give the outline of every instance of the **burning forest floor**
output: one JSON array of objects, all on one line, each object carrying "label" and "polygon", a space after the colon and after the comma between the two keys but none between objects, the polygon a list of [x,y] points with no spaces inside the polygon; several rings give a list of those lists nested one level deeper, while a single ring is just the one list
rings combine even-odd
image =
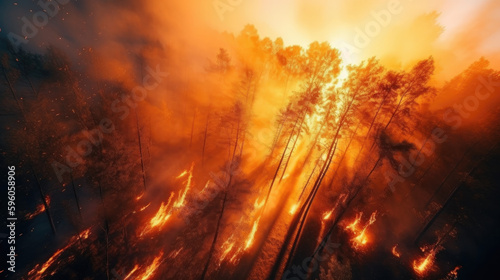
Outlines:
[{"label": "burning forest floor", "polygon": [[[482,57],[441,84],[434,81],[437,59],[427,55],[395,70],[374,57],[355,64],[344,61],[341,51],[326,43],[313,42],[306,47],[284,45],[282,39],[261,38],[254,26],[248,24],[238,35],[213,33],[217,46],[199,44],[190,49],[181,44],[151,43],[119,63],[106,56],[110,49],[81,48],[75,57],[51,46],[41,55],[14,48],[6,39],[2,41],[1,56],[2,127],[6,129],[1,142],[6,162],[16,166],[18,223],[17,232],[17,270],[11,279],[40,280],[104,279],[141,280],[178,279],[316,279],[320,280],[395,279],[494,279],[500,244],[499,172],[500,168],[500,99],[498,93],[500,74]],[[451,104],[457,100],[463,103],[459,110]]]}]

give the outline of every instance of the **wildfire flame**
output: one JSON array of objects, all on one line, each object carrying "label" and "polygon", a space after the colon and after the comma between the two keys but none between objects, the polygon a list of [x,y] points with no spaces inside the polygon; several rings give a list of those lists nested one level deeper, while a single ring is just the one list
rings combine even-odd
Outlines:
[{"label": "wildfire flame", "polygon": [[434,249],[429,251],[425,257],[419,259],[418,262],[416,259],[413,263],[413,268],[415,272],[419,275],[423,275],[432,267],[434,260],[436,252],[436,250]]},{"label": "wildfire flame", "polygon": [[[42,213],[45,211],[45,205],[42,203],[36,207],[36,209],[33,213],[29,213],[25,216],[26,220],[29,220]],[[50,206],[50,197],[48,196],[46,196],[45,199],[48,206]]]},{"label": "wildfire flame", "polygon": [[[155,215],[151,218],[149,222],[140,234],[141,238],[145,234],[150,233],[154,229],[162,230],[167,222],[170,218],[175,210],[179,210],[185,206],[186,196],[188,192],[191,187],[192,177],[193,177],[192,173],[194,165],[193,163],[190,169],[184,171],[178,176],[175,178],[180,178],[188,175],[188,180],[187,178],[186,184],[183,190],[179,191],[178,198],[172,203],[172,199],[174,196],[174,192],[171,193],[167,203],[162,202],[158,210]],[[150,205],[148,204],[139,211],[142,211]],[[171,203],[173,207],[170,207]]]},{"label": "wildfire flame", "polygon": [[170,257],[174,258],[178,256],[177,255],[183,250],[183,247],[182,247],[177,250],[170,253],[169,256]]},{"label": "wildfire flame", "polygon": [[329,211],[324,213],[323,216],[323,220],[327,220],[330,219],[330,218],[332,214],[334,209],[333,209]]},{"label": "wildfire flame", "polygon": [[135,279],[142,280],[147,280],[151,278],[154,274],[160,265],[161,263],[161,259],[163,255],[163,252],[160,252],[160,253],[153,261],[145,270],[142,274],[138,275]]},{"label": "wildfire flame", "polygon": [[171,212],[168,209],[169,206],[174,195],[173,191],[168,200],[167,204],[164,204],[164,202],[162,202],[160,207],[155,216],[151,219],[149,223],[140,235],[141,237],[145,234],[150,232],[153,228],[158,227],[158,229],[164,228],[163,227],[171,216]]},{"label": "wildfire flame", "polygon": [[151,205],[151,203],[149,203],[143,207],[138,211],[142,211],[141,212],[143,211]]},{"label": "wildfire flame", "polygon": [[177,179],[184,177],[187,173],[188,175],[188,170],[184,170],[181,174],[176,177],[176,179]]},{"label": "wildfire flame", "polygon": [[222,248],[224,250],[219,260],[220,260],[221,263],[228,255],[232,250],[235,245],[235,241],[231,240],[233,239],[233,236],[230,237],[230,238],[223,243]]},{"label": "wildfire flame", "polygon": [[295,203],[297,204],[294,204],[291,208],[289,212],[289,214],[294,215],[299,206],[299,203]]},{"label": "wildfire flame", "polygon": [[453,269],[455,270],[450,271],[450,273],[448,275],[455,278],[458,277],[458,270],[461,269],[461,266],[458,266]]},{"label": "wildfire flame", "polygon": [[244,249],[246,250],[251,247],[251,246],[253,243],[256,231],[257,231],[259,223],[261,217],[259,216],[255,222],[254,223],[251,231],[246,241]]},{"label": "wildfire flame", "polygon": [[354,244],[354,248],[359,248],[367,244],[369,240],[366,232],[368,227],[373,224],[376,220],[376,216],[377,212],[376,211],[372,213],[368,222],[360,231],[358,228],[359,223],[360,225],[361,218],[363,214],[361,212],[356,215],[356,219],[350,224],[345,228],[350,230],[355,234],[357,234],[352,240]]},{"label": "wildfire flame", "polygon": [[189,190],[191,186],[192,176],[193,176],[192,173],[194,165],[193,163],[189,171],[186,170],[181,173],[177,178],[179,178],[183,177],[187,174],[189,174],[186,184],[186,188],[185,186],[183,193],[182,191],[182,196],[179,192],[178,199],[174,202],[174,206],[175,208],[179,208],[185,205],[185,201],[186,195]]},{"label": "wildfire flame", "polygon": [[360,222],[361,218],[363,214],[361,211],[360,213],[356,214],[356,218],[355,219],[352,223],[347,226],[346,225],[346,229],[348,229],[355,233],[358,231],[357,226]]},{"label": "wildfire flame", "polygon": [[263,200],[259,202],[259,198],[257,198],[254,204],[254,209],[258,210],[259,209],[263,207],[265,203],[265,199],[261,199]]},{"label": "wildfire flame", "polygon": [[126,280],[130,278],[139,268],[138,264],[137,266],[136,264],[133,269],[125,276],[124,280]]},{"label": "wildfire flame", "polygon": [[[42,277],[47,270],[55,263],[60,263],[61,261],[62,260],[58,260],[62,253],[77,242],[79,240],[88,238],[90,234],[90,228],[72,237],[69,242],[66,246],[58,250],[42,265],[41,266],[37,264],[28,274],[30,276],[34,275],[32,279],[37,280],[42,279]],[[40,267],[38,271],[36,270]]]},{"label": "wildfire flame", "polygon": [[396,245],[392,247],[392,254],[397,257],[399,258],[401,256],[397,249],[397,245],[398,247],[397,243]]}]

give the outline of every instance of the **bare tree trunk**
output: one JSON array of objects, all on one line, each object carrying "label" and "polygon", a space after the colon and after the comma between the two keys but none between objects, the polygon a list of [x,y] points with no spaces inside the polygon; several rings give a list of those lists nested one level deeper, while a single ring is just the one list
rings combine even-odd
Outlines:
[{"label": "bare tree trunk", "polygon": [[366,143],[366,141],[369,136],[371,131],[380,112],[384,104],[387,97],[388,97],[389,93],[387,93],[383,98],[378,107],[375,115],[371,122],[368,130],[364,138],[360,149],[358,153],[354,162],[354,164],[356,164],[363,150]]},{"label": "bare tree trunk", "polygon": [[290,152],[288,155],[286,162],[283,169],[282,174],[280,178],[279,183],[281,182],[284,176],[289,163],[290,159],[295,148],[298,140],[300,136],[303,124],[305,119],[305,114],[302,118],[301,122],[298,129],[296,139],[295,139]]},{"label": "bare tree trunk", "polygon": [[341,158],[338,163],[331,180],[330,181],[329,185],[332,186],[334,180],[346,155],[355,136],[360,126],[361,122],[358,122],[358,124],[355,129],[351,135],[350,139]]},{"label": "bare tree trunk", "polygon": [[228,184],[225,191],[222,203],[221,211],[217,221],[216,229],[209,252],[207,261],[205,264],[202,274],[200,278],[202,280],[204,280],[208,271],[209,266],[213,255],[215,250],[215,245],[216,245],[220,229],[221,221],[223,217],[224,212],[230,185],[231,185],[232,178],[232,174],[230,172]]},{"label": "bare tree trunk", "polygon": [[293,243],[292,248],[289,253],[286,262],[285,269],[289,267],[291,264],[292,259],[295,253],[296,248],[300,239],[302,235],[302,231],[309,212],[311,206],[321,185],[324,178],[329,169],[330,165],[333,160],[338,143],[338,139],[341,130],[344,124],[345,124],[346,118],[353,103],[354,99],[353,98],[344,112],[340,120],[339,120],[337,129],[335,135],[331,144],[328,150],[327,157],[323,165],[312,189],[306,201],[302,207],[300,213],[301,217],[298,230]]},{"label": "bare tree trunk", "polygon": [[283,152],[279,162],[278,164],[269,188],[266,198],[263,208],[264,209],[265,209],[275,181],[280,168],[284,158],[286,154],[286,151],[294,134],[294,131],[298,121],[298,118],[295,122]]},{"label": "bare tree trunk", "polygon": [[26,125],[27,127],[28,123],[27,119],[22,105],[20,104],[19,99],[18,99],[12,84],[11,83],[10,79],[9,79],[5,68],[0,62],[1,69],[2,67],[2,72],[4,76],[5,80],[6,80],[12,95],[21,113],[23,118]]},{"label": "bare tree trunk", "polygon": [[223,199],[220,214],[217,221],[216,229],[209,252],[207,262],[206,261],[200,280],[204,280],[208,271],[209,266],[213,255],[215,250],[215,245],[216,245],[220,229],[221,221],[223,217],[224,212],[228,194],[232,182],[233,176],[233,167],[235,156],[236,151],[238,144],[240,121],[238,119],[236,138],[233,151],[233,156],[229,168],[229,177],[227,185],[226,185]]},{"label": "bare tree trunk", "polygon": [[419,187],[422,181],[426,176],[438,160],[438,159],[439,158],[435,157],[431,164],[428,167],[422,174],[418,179],[414,186],[412,188],[406,195],[403,199],[407,199],[412,196],[413,193],[417,188],[418,185]]},{"label": "bare tree trunk", "polygon": [[458,167],[463,161],[472,148],[472,147],[468,149],[456,163],[455,165],[445,177],[440,184],[434,193],[424,206],[424,209],[427,209],[436,196],[441,190],[444,185],[450,178],[452,174],[454,174]]},{"label": "bare tree trunk", "polygon": [[[483,160],[485,160],[495,148],[497,144],[494,144],[490,149],[474,166],[470,169],[453,190],[444,203],[440,208],[432,217],[427,223],[425,223],[423,227],[415,239],[414,243],[417,244],[419,241],[440,215],[448,205],[453,198],[457,193],[461,186],[463,186],[466,179],[476,170]],[[462,158],[455,166],[452,170],[446,177],[443,181],[440,186],[441,188],[444,183],[449,178],[450,174],[454,172],[458,166],[463,160],[465,156],[472,148],[475,144],[464,154]],[[432,197],[426,206],[432,201]],[[437,192],[432,196],[434,197]]]},{"label": "bare tree trunk", "polygon": [[142,150],[141,136],[137,111],[136,109],[135,112],[137,131],[138,143],[140,155],[141,166],[144,189],[147,189],[146,181],[146,177],[144,163],[143,155]]},{"label": "bare tree trunk", "polygon": [[45,211],[47,215],[48,219],[54,234],[56,234],[56,230],[55,226],[50,210],[49,206],[46,200],[44,192],[41,185],[38,177],[32,165],[31,168],[31,169],[35,178],[35,181],[37,185],[41,196],[42,202],[45,208]]},{"label": "bare tree trunk", "polygon": [[81,209],[80,205],[76,189],[74,182],[73,175],[72,177],[72,172],[70,172],[70,176],[73,192],[75,200],[78,210],[78,212],[80,216],[81,219],[82,217]]}]

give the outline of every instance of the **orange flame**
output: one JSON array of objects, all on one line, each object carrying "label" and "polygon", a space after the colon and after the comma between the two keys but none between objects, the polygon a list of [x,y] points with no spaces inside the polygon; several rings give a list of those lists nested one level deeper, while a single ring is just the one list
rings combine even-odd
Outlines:
[{"label": "orange flame", "polygon": [[251,231],[246,241],[244,249],[246,250],[252,246],[256,232],[258,228],[259,222],[261,217],[259,216],[255,222],[254,223]]},{"label": "orange flame", "polygon": [[232,240],[233,236],[231,234],[231,237],[223,243],[222,248],[224,250],[219,260],[221,262],[226,258],[233,248],[235,244],[235,241]]},{"label": "orange flame", "polygon": [[[177,178],[183,177],[188,175],[185,188],[178,193],[178,197],[173,203],[171,208],[170,206],[175,192],[172,192],[166,205],[163,201],[160,207],[155,216],[151,219],[149,223],[143,230],[140,235],[141,236],[150,232],[153,228],[157,228],[161,231],[167,222],[172,215],[174,210],[178,210],[184,206],[185,206],[187,192],[190,190],[193,175],[192,174],[194,164],[192,164],[190,170],[187,170],[181,173]],[[145,209],[145,207],[142,208],[141,211]]]},{"label": "orange flame", "polygon": [[299,203],[295,203],[297,204],[294,204],[291,208],[289,212],[289,214],[294,215],[296,211],[299,206]]},{"label": "orange flame", "polygon": [[133,269],[127,274],[123,280],[126,280],[130,278],[134,273],[135,272],[139,269],[139,266],[137,265],[135,265]]},{"label": "orange flame", "polygon": [[398,247],[397,243],[396,245],[392,247],[392,254],[397,257],[399,258],[401,256],[397,249],[397,245]]},{"label": "orange flame", "polygon": [[166,223],[170,217],[171,213],[168,209],[169,206],[174,195],[173,191],[170,196],[166,205],[162,202],[159,209],[155,215],[150,221],[149,223],[139,236],[143,236],[145,234],[150,232],[153,228],[158,227],[158,229],[161,229]]},{"label": "orange flame", "polygon": [[[90,228],[72,237],[69,242],[66,246],[56,251],[41,267],[36,273],[36,277],[32,278],[37,280],[42,279],[43,274],[57,261],[59,257],[63,252],[74,244],[80,239],[86,239],[89,237],[90,233]],[[39,265],[38,264],[27,274],[30,275],[30,276],[34,274],[37,269],[38,269]],[[59,260],[58,263],[60,262]]]},{"label": "orange flame", "polygon": [[161,263],[160,259],[162,258],[163,254],[163,252],[160,252],[160,253],[153,261],[145,270],[142,274],[138,275],[135,279],[142,280],[146,280],[151,278],[154,274],[160,265]]},{"label": "orange flame", "polygon": [[323,216],[323,220],[327,220],[330,219],[330,218],[332,214],[334,209],[333,209],[329,211],[324,213]]},{"label": "orange flame", "polygon": [[[45,211],[45,205],[42,203],[36,207],[36,209],[33,213],[29,213],[24,217],[28,220],[29,220],[42,213]],[[48,206],[50,206],[50,197],[48,196],[46,196],[45,199]]]},{"label": "orange flame", "polygon": [[458,277],[458,270],[461,269],[461,266],[458,266],[453,269],[455,270],[449,271],[451,272],[447,275],[454,277],[454,278]]},{"label": "orange flame", "polygon": [[356,219],[350,224],[346,227],[346,229],[350,229],[354,233],[358,235],[351,240],[354,242],[354,248],[357,248],[356,249],[365,245],[368,243],[368,236],[366,232],[367,228],[371,225],[376,221],[376,216],[377,212],[373,212],[370,217],[369,221],[368,222],[363,228],[360,232],[357,225],[361,222],[360,221],[363,213],[359,213],[356,215]]},{"label": "orange flame", "polygon": [[418,262],[416,261],[413,262],[413,267],[415,271],[416,272],[421,275],[425,274],[425,273],[432,264],[433,262],[433,257],[434,257],[431,253],[424,258],[420,259]]},{"label": "orange flame", "polygon": [[181,196],[181,193],[178,194],[178,198],[174,203],[173,207],[175,208],[179,208],[183,206],[184,206],[185,202],[186,195],[191,186],[192,176],[193,176],[192,173],[194,164],[192,164],[190,169],[188,172],[187,170],[180,174],[177,178],[179,178],[183,177],[187,174],[189,174],[186,184],[186,186]]},{"label": "orange flame", "polygon": [[184,177],[187,173],[188,175],[188,170],[184,170],[181,174],[176,177],[176,179],[177,179]]},{"label": "orange flame", "polygon": [[174,251],[172,251],[169,255],[169,257],[175,258],[183,249],[183,247],[179,248],[178,250]]},{"label": "orange flame", "polygon": [[263,207],[265,202],[265,199],[263,199],[263,200],[259,202],[259,198],[257,198],[254,204],[254,209],[257,210]]},{"label": "orange flame", "polygon": [[143,207],[138,211],[142,211],[141,212],[143,211],[151,205],[151,202],[149,203]]},{"label": "orange flame", "polygon": [[357,214],[355,219],[352,223],[347,226],[346,225],[346,229],[348,229],[355,233],[358,231],[357,227],[360,222],[361,218],[363,214],[362,212],[361,212]]},{"label": "orange flame", "polygon": [[416,273],[422,276],[423,275],[431,268],[434,262],[434,260],[436,252],[436,248],[435,248],[431,250],[430,250],[426,256],[422,258],[420,258],[417,262],[416,259],[413,263],[413,268]]}]

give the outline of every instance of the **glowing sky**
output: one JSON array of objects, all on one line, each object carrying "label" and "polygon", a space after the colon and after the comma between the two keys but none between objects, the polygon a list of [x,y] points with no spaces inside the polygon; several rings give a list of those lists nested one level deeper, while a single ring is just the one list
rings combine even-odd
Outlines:
[{"label": "glowing sky", "polygon": [[282,37],[286,44],[295,44],[306,46],[313,41],[327,41],[337,47],[341,46],[344,42],[355,46],[356,29],[364,30],[369,23],[374,20],[374,14],[386,11],[390,5],[397,5],[402,12],[396,14],[392,14],[388,24],[381,27],[379,32],[371,38],[369,44],[360,49],[359,55],[355,55],[349,62],[356,62],[371,56],[377,56],[391,66],[407,65],[418,59],[432,55],[442,58],[442,63],[456,63],[462,68],[481,56],[485,56],[492,61],[494,65],[498,65],[498,50],[500,46],[500,30],[496,27],[500,22],[500,2],[493,0],[480,0],[476,1],[460,0],[424,1],[400,0],[376,0],[372,1],[358,0],[343,1],[307,0],[267,0],[247,1],[238,1],[220,17],[214,7],[213,24],[218,29],[238,33],[247,22],[254,24],[261,35],[273,38]]}]

